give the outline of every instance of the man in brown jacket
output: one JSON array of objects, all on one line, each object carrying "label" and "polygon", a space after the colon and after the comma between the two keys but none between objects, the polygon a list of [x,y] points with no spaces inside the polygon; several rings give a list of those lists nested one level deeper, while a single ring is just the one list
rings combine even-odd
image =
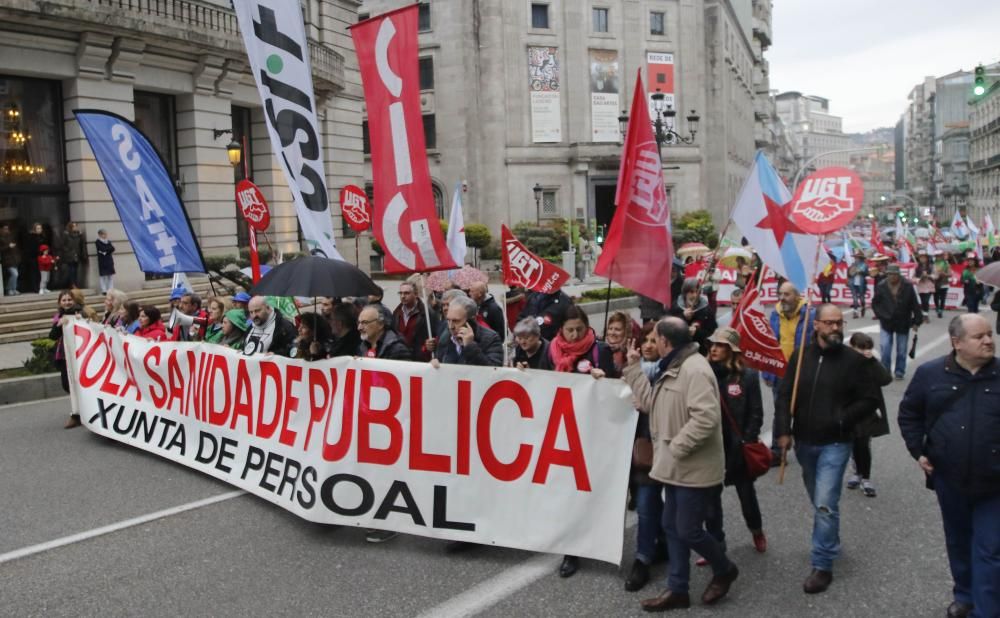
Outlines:
[{"label": "man in brown jacket", "polygon": [[657,347],[661,357],[658,372],[651,382],[641,370],[639,350],[630,350],[623,380],[630,385],[639,409],[649,411],[650,429],[654,452],[650,477],[664,484],[666,497],[663,515],[663,525],[667,538],[670,561],[667,590],[657,597],[641,602],[645,611],[664,611],[689,607],[690,550],[694,550],[708,561],[713,570],[713,577],[702,597],[703,604],[713,604],[725,596],[738,575],[738,569],[728,558],[724,548],[705,531],[704,525],[713,496],[721,491],[724,477],[724,453],[717,382],[711,367],[693,342],[687,324],[679,318],[669,316],[656,324]]}]

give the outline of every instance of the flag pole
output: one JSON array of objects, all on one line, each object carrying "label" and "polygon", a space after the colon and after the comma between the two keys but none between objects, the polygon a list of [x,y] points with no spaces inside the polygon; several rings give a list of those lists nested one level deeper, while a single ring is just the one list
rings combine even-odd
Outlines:
[{"label": "flag pole", "polygon": [[[800,380],[802,363],[803,362],[810,311],[812,300],[812,292],[813,282],[810,280],[806,293],[806,300],[804,321],[798,351],[796,370],[789,409],[790,417],[794,418]],[[782,448],[778,485],[783,484],[787,460],[787,447]],[[812,271],[814,278],[818,266],[818,262],[822,245],[822,241],[818,240]]]},{"label": "flag pole", "polygon": [[421,273],[421,280],[424,290],[425,317],[427,326],[428,336],[429,339],[434,337],[435,333],[433,331],[429,306],[429,298],[430,290],[427,284],[427,277],[426,273]]}]

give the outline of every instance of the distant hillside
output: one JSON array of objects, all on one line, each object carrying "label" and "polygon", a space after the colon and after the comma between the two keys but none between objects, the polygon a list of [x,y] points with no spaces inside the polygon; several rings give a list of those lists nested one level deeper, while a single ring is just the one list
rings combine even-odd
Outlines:
[{"label": "distant hillside", "polygon": [[870,145],[887,144],[891,147],[894,143],[894,127],[879,128],[863,133],[855,133],[847,134],[850,140],[852,146],[863,147]]}]

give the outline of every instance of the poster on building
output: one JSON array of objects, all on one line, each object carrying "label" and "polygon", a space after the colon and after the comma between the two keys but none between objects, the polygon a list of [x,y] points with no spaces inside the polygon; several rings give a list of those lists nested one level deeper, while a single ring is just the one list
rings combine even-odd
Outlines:
[{"label": "poster on building", "polygon": [[619,107],[619,71],[618,52],[614,50],[590,50],[590,76],[592,127],[592,142],[618,142],[620,138],[620,132],[618,123]]},{"label": "poster on building", "polygon": [[[664,93],[664,109],[668,106],[676,109],[675,100],[674,69],[674,54],[662,52],[647,52],[647,76],[650,118],[655,120],[656,112],[652,96],[656,93]],[[668,128],[673,129],[673,119],[666,119]]]},{"label": "poster on building", "polygon": [[528,47],[528,65],[532,136],[532,143],[548,143],[561,141],[561,117],[559,67],[556,47]]}]

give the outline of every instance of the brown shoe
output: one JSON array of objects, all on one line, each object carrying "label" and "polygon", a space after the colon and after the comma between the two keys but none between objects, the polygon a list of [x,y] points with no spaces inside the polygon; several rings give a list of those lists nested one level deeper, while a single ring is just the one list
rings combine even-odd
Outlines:
[{"label": "brown shoe", "polygon": [[82,425],[79,415],[74,414],[70,416],[70,417],[64,425],[64,429],[71,429]]},{"label": "brown shoe", "polygon": [[707,605],[711,605],[722,599],[728,592],[732,584],[738,577],[739,571],[734,563],[728,572],[724,574],[714,576],[705,590],[702,596],[702,602]]},{"label": "brown shoe", "polygon": [[832,572],[818,569],[814,569],[806,579],[803,585],[804,592],[808,594],[815,594],[825,592],[833,580],[833,576]]},{"label": "brown shoe", "polygon": [[690,607],[690,599],[688,594],[677,593],[667,590],[654,598],[643,600],[641,604],[642,609],[647,612],[659,612],[668,611],[676,609],[686,609]]}]

